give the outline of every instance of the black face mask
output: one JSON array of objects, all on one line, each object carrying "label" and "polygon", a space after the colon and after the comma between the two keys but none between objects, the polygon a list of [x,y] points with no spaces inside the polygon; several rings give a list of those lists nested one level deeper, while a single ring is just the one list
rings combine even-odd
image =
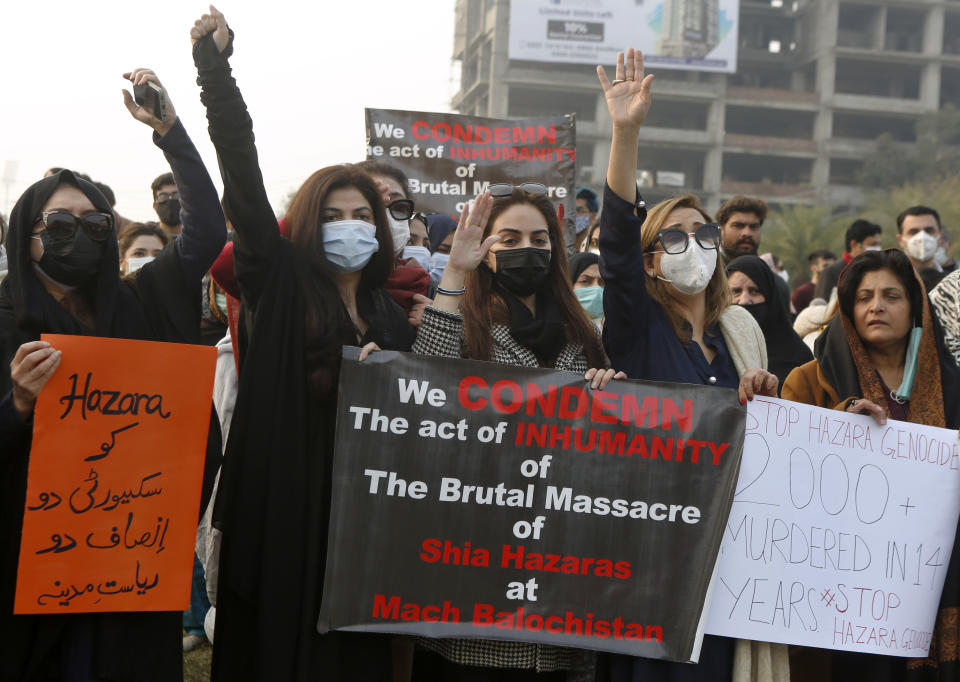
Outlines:
[{"label": "black face mask", "polygon": [[745,308],[754,318],[758,324],[762,327],[766,324],[770,313],[769,302],[763,302],[761,303],[742,305],[741,307]]},{"label": "black face mask", "polygon": [[499,284],[517,296],[528,296],[538,291],[546,279],[549,271],[552,250],[532,247],[505,249],[494,252],[497,268],[493,276]]},{"label": "black face mask", "polygon": [[91,240],[79,226],[72,238],[63,240],[52,240],[45,229],[39,235],[45,251],[37,264],[47,275],[57,281],[70,286],[76,286],[84,284],[96,275],[103,260],[106,242]]},{"label": "black face mask", "polygon": [[155,209],[160,220],[165,224],[171,226],[181,225],[180,213],[181,205],[179,199],[171,199],[161,203],[157,203]]}]

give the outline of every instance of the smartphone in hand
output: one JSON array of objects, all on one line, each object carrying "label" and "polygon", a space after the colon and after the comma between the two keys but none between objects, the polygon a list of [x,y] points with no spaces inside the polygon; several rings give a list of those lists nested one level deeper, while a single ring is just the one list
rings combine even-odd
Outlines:
[{"label": "smartphone in hand", "polygon": [[166,111],[166,107],[164,91],[157,84],[150,82],[143,85],[135,85],[133,89],[135,102],[161,121],[165,121]]}]

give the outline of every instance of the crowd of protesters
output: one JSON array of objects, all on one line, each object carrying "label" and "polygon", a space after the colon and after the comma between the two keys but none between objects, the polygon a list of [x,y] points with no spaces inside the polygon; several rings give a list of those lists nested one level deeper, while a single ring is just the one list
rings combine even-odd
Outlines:
[{"label": "crowd of protesters", "polygon": [[[951,559],[930,655],[924,660],[846,653],[706,636],[697,665],[492,640],[411,638],[316,629],[326,557],[341,346],[359,346],[361,361],[380,349],[578,372],[594,390],[625,378],[735,389],[743,405],[757,395],[774,396],[831,409],[954,429],[960,426],[960,272],[948,254],[949,240],[936,209],[913,205],[895,217],[898,249],[882,250],[882,226],[858,219],[847,229],[842,256],[820,248],[809,255],[810,279],[791,293],[779,258],[760,249],[767,207],[760,198],[733,196],[712,217],[694,195],[676,196],[648,208],[636,185],[640,131],[652,101],[652,82],[637,50],[619,54],[614,79],[597,69],[613,127],[604,190],[576,189],[573,253],[567,251],[563,220],[537,177],[513,184],[492,184],[456,217],[418,211],[403,171],[380,161],[330,166],[307,177],[279,222],[266,196],[250,114],[232,73],[233,31],[213,8],[192,27],[193,58],[225,189],[220,198],[166,91],[166,114],[162,121],[125,96],[131,117],[148,127],[170,165],[151,185],[156,221],[134,222],[117,215],[109,187],[75,171],[54,167],[19,198],[5,226],[0,263],[0,471],[3,557],[0,561],[0,680],[181,680],[183,653],[211,641],[214,680],[777,680],[958,680],[956,612],[960,605],[960,575]],[[12,615],[35,401],[60,364],[61,351],[39,338],[46,333],[217,345],[218,351],[190,610],[180,613],[114,613],[75,615]],[[152,70],[138,69],[124,75],[133,85],[162,84]]]}]

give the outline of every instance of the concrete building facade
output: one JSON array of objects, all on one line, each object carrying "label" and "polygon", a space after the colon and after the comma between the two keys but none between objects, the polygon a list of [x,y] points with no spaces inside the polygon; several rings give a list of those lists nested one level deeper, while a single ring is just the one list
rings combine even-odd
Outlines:
[{"label": "concrete building facade", "polygon": [[[738,70],[732,74],[655,69],[654,104],[641,134],[639,179],[650,202],[688,190],[700,196],[711,209],[735,193],[763,196],[772,204],[818,204],[836,208],[857,207],[864,199],[856,178],[878,135],[886,132],[905,145],[916,141],[915,124],[920,116],[960,99],[960,0],[740,0]],[[541,63],[508,59],[509,0],[457,0],[453,59],[461,64],[461,83],[451,102],[455,112],[502,118],[576,113],[578,146],[578,182],[595,187],[602,186],[609,150],[610,121],[594,69],[588,65]],[[688,4],[677,0],[664,0],[675,5]]]}]

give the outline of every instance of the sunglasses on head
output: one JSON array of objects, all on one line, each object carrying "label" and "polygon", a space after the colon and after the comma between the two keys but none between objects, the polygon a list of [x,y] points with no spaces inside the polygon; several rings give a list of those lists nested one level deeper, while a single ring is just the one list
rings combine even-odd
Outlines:
[{"label": "sunglasses on head", "polygon": [[415,219],[421,221],[424,226],[428,228],[429,224],[425,213],[419,211],[415,211],[412,215],[411,219]]},{"label": "sunglasses on head", "polygon": [[83,226],[84,231],[89,238],[98,241],[103,241],[113,233],[114,224],[112,215],[104,212],[90,212],[81,217],[76,216],[65,210],[53,210],[42,212],[39,220],[54,241],[73,239],[79,224]]},{"label": "sunglasses on head", "polygon": [[668,228],[661,231],[656,238],[655,242],[661,245],[663,251],[669,254],[682,254],[687,250],[691,234],[699,245],[705,249],[718,249],[720,242],[720,226],[716,223],[708,223],[700,226],[692,234],[677,228]]},{"label": "sunglasses on head", "polygon": [[507,183],[496,183],[488,185],[488,190],[494,198],[510,196],[515,188],[524,191],[527,195],[536,196],[545,196],[548,192],[546,185],[542,183],[526,182],[518,185],[514,185]]},{"label": "sunglasses on head", "polygon": [[414,204],[413,200],[407,199],[397,199],[387,204],[386,207],[392,217],[396,220],[409,220],[413,215]]}]

